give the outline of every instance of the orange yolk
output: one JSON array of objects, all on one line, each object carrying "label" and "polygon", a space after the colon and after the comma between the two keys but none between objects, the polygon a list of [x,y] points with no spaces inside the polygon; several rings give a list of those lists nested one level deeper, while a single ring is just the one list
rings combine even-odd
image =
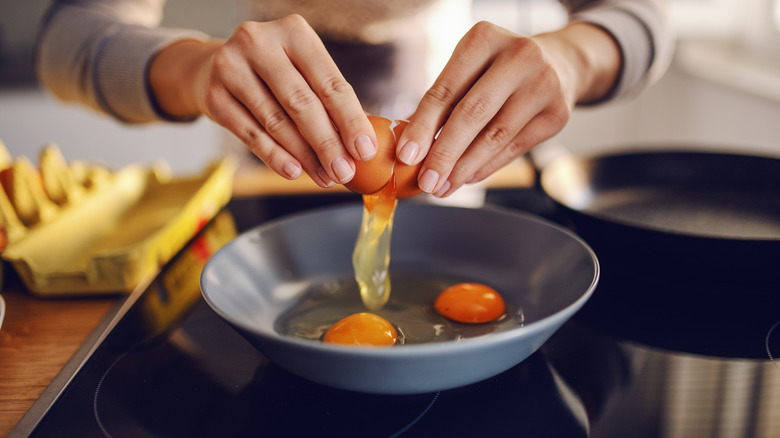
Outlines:
[{"label": "orange yolk", "polygon": [[323,341],[329,343],[349,345],[370,346],[390,346],[394,345],[397,339],[397,333],[393,325],[385,319],[374,314],[364,312],[351,315],[335,323],[324,335]]},{"label": "orange yolk", "polygon": [[455,321],[466,323],[482,323],[492,321],[503,315],[505,311],[505,304],[500,294],[490,287],[479,283],[461,283],[449,287],[439,294],[434,304],[436,311],[440,314]]}]

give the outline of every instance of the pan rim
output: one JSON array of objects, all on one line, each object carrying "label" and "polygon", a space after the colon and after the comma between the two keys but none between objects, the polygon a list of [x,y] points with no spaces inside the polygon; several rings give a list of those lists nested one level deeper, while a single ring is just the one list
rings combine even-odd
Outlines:
[{"label": "pan rim", "polygon": [[690,147],[655,147],[644,145],[625,151],[615,150],[580,155],[566,154],[560,155],[552,159],[539,171],[538,182],[541,191],[557,205],[571,212],[593,218],[603,222],[622,226],[634,230],[691,239],[737,243],[771,244],[780,242],[780,234],[759,236],[753,235],[706,232],[695,232],[672,226],[664,226],[635,219],[628,219],[619,215],[611,214],[595,209],[590,210],[576,206],[569,200],[565,199],[560,190],[549,189],[554,185],[551,174],[563,165],[575,165],[580,169],[589,167],[597,163],[611,160],[648,158],[655,159],[669,158],[678,159],[684,157],[695,158],[726,159],[759,162],[776,163],[780,167],[780,157],[748,153],[738,153],[730,151],[707,150]]}]

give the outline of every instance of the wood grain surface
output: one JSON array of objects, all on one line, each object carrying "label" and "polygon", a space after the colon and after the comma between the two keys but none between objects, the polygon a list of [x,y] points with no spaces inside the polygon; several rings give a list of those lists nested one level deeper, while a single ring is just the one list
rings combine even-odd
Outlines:
[{"label": "wood grain surface", "polygon": [[120,297],[99,297],[60,299],[41,299],[29,295],[18,282],[9,281],[0,292],[6,302],[6,315],[0,330],[0,436],[7,436],[104,317],[119,301]]}]

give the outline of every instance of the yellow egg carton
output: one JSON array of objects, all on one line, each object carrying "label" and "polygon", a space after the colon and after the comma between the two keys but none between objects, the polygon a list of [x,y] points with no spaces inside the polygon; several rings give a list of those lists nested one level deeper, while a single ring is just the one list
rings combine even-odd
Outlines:
[{"label": "yellow egg carton", "polygon": [[39,156],[39,170],[25,157],[11,158],[0,142],[0,228],[2,259],[15,269],[30,292],[42,296],[57,296],[114,293],[128,293],[173,257],[202,226],[215,216],[230,200],[235,166],[233,160],[225,159],[208,167],[202,174],[172,179],[166,166],[149,167],[133,165],[114,171],[95,165],[79,162],[67,163],[54,143],[45,146]]}]

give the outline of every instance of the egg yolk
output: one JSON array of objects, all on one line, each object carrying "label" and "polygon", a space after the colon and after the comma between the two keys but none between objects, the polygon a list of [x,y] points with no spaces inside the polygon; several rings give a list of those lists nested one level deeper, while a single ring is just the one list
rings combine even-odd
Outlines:
[{"label": "egg yolk", "polygon": [[505,303],[500,294],[491,287],[477,283],[461,283],[449,287],[440,293],[433,305],[438,313],[452,320],[465,323],[481,323],[493,321],[503,315],[505,311]]},{"label": "egg yolk", "polygon": [[370,346],[391,346],[395,344],[397,339],[397,333],[395,327],[385,319],[375,314],[363,312],[351,315],[335,323],[325,334],[323,338],[323,342],[330,343],[347,345]]}]

